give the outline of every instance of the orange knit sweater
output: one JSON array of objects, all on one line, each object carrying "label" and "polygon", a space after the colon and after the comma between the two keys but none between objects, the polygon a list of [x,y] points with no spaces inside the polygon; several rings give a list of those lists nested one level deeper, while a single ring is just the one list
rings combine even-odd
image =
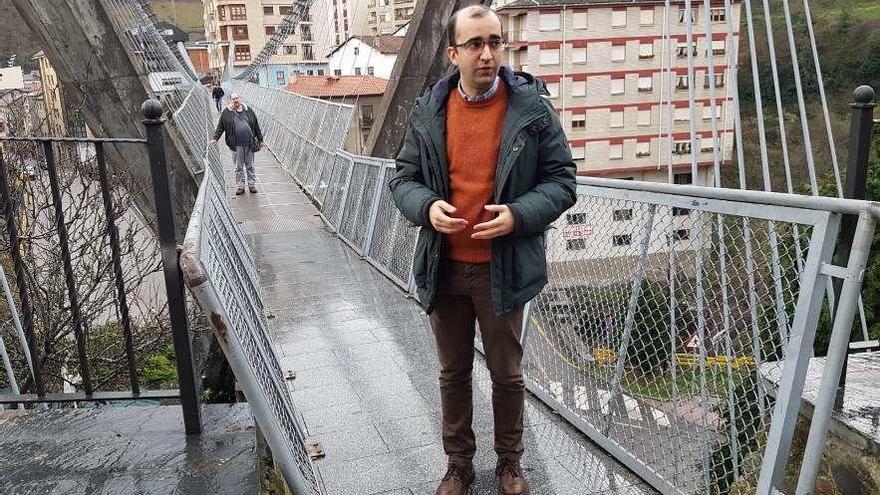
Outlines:
[{"label": "orange knit sweater", "polygon": [[474,225],[494,219],[494,213],[486,211],[483,207],[493,203],[496,168],[499,157],[504,121],[507,109],[508,97],[506,84],[501,82],[496,93],[490,100],[475,103],[467,102],[457,89],[453,89],[447,104],[446,131],[446,149],[448,158],[451,195],[450,202],[458,211],[452,216],[468,220],[468,226],[461,232],[447,236],[448,241],[445,256],[456,261],[470,263],[488,263],[491,258],[491,241],[471,239]]}]

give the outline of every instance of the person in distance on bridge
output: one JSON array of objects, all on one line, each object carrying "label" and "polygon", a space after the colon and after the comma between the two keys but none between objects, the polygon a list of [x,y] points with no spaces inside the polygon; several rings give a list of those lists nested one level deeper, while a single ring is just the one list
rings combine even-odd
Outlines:
[{"label": "person in distance on bridge", "polygon": [[243,103],[240,94],[232,93],[230,97],[230,103],[222,112],[211,143],[216,144],[225,132],[225,144],[233,151],[236,170],[236,180],[237,184],[236,195],[244,194],[246,184],[252,194],[258,192],[255,186],[256,180],[254,166],[254,153],[263,147],[263,136],[255,112]]},{"label": "person in distance on bridge", "polygon": [[506,47],[499,16],[484,6],[470,6],[455,13],[448,24],[448,57],[458,70],[437,82],[417,102],[407,127],[404,143],[396,159],[396,175],[389,184],[395,203],[405,217],[421,227],[412,271],[421,301],[430,317],[441,369],[442,437],[449,468],[436,493],[440,495],[466,494],[474,478],[472,462],[476,447],[472,425],[472,374],[475,321],[479,324],[491,378],[499,493],[505,495],[528,495],[529,487],[521,469],[524,397],[521,336],[524,304],[538,294],[547,281],[544,239],[545,228],[576,202],[575,165],[561,124],[547,97],[546,85],[532,76],[501,65],[502,52]]},{"label": "person in distance on bridge", "polygon": [[212,92],[212,97],[214,98],[217,110],[219,112],[222,110],[221,105],[222,99],[225,93],[221,86],[215,83]]}]

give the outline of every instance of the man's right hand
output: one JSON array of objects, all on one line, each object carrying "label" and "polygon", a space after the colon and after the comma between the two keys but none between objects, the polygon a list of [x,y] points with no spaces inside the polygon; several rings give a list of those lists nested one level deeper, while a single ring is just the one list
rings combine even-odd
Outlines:
[{"label": "man's right hand", "polygon": [[442,200],[438,200],[433,203],[429,210],[429,219],[435,230],[445,234],[452,234],[460,232],[469,224],[466,220],[449,216],[456,213],[457,209],[448,203]]},{"label": "man's right hand", "polygon": [[211,144],[215,145],[218,144],[218,140],[215,139],[211,141]]}]

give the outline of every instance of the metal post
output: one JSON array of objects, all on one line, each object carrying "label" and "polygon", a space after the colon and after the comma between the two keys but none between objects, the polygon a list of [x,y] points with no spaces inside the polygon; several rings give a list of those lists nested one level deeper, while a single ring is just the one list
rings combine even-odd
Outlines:
[{"label": "metal post", "polygon": [[42,141],[49,179],[54,208],[56,227],[59,240],[64,271],[73,325],[73,330],[76,342],[80,373],[84,390],[87,397],[91,396],[93,392],[90,365],[87,353],[87,343],[83,327],[76,281],[72,263],[67,226],[65,219],[57,170],[52,142],[48,141]]},{"label": "metal post", "polygon": [[[839,301],[820,386],[816,399],[796,492],[801,495],[814,493],[816,479],[822,458],[828,427],[832,413],[832,403],[839,390],[837,384],[842,377],[843,368],[846,362],[852,325],[857,309],[863,274],[871,249],[876,221],[868,212],[863,212],[859,217],[850,259],[840,294]],[[849,184],[849,174],[847,180]]]},{"label": "metal post", "polygon": [[162,104],[155,100],[147,100],[142,105],[153,186],[166,290],[174,343],[181,400],[184,416],[186,434],[198,434],[202,431],[200,409],[195,380],[186,308],[183,279],[179,269],[174,208],[172,202],[168,201],[171,196],[164,147]]},{"label": "metal post", "polygon": [[[848,199],[865,199],[870,146],[873,127],[873,114],[876,104],[874,100],[875,94],[871,86],[864,85],[856,89],[853,96],[851,124],[849,142],[849,154],[844,192],[844,197]],[[855,233],[857,218],[846,214],[841,221],[841,236],[834,262],[838,266],[847,266]],[[835,411],[842,410],[844,400],[848,358],[848,350],[844,356],[842,371],[840,375],[834,406]],[[839,306],[843,280],[834,279],[834,293]],[[830,314],[837,315],[836,306]],[[849,341],[850,332],[847,332],[847,346]]]},{"label": "metal post", "polygon": [[140,394],[139,384],[137,374],[127,294],[120,250],[118,229],[115,223],[111,192],[109,186],[109,180],[104,151],[103,143],[95,143],[96,159],[98,167],[100,183],[107,224],[107,229],[110,243],[114,272],[120,316],[122,328],[132,394],[136,396]]},{"label": "metal post", "polygon": [[27,286],[27,281],[21,251],[21,245],[18,230],[18,216],[10,192],[8,173],[2,147],[0,147],[0,195],[4,203],[6,226],[9,239],[10,250],[13,260],[23,319],[23,328],[27,337],[31,360],[34,383],[38,397],[45,397],[45,389],[42,377],[42,369],[37,342],[33,326],[33,316]]}]

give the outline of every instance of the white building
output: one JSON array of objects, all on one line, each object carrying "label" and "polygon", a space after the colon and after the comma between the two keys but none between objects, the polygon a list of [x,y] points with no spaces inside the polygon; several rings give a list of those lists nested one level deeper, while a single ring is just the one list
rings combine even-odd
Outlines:
[{"label": "white building", "polygon": [[330,74],[338,76],[361,75],[369,75],[385,79],[389,79],[405,38],[393,36],[354,36],[332,51],[327,57]]}]

